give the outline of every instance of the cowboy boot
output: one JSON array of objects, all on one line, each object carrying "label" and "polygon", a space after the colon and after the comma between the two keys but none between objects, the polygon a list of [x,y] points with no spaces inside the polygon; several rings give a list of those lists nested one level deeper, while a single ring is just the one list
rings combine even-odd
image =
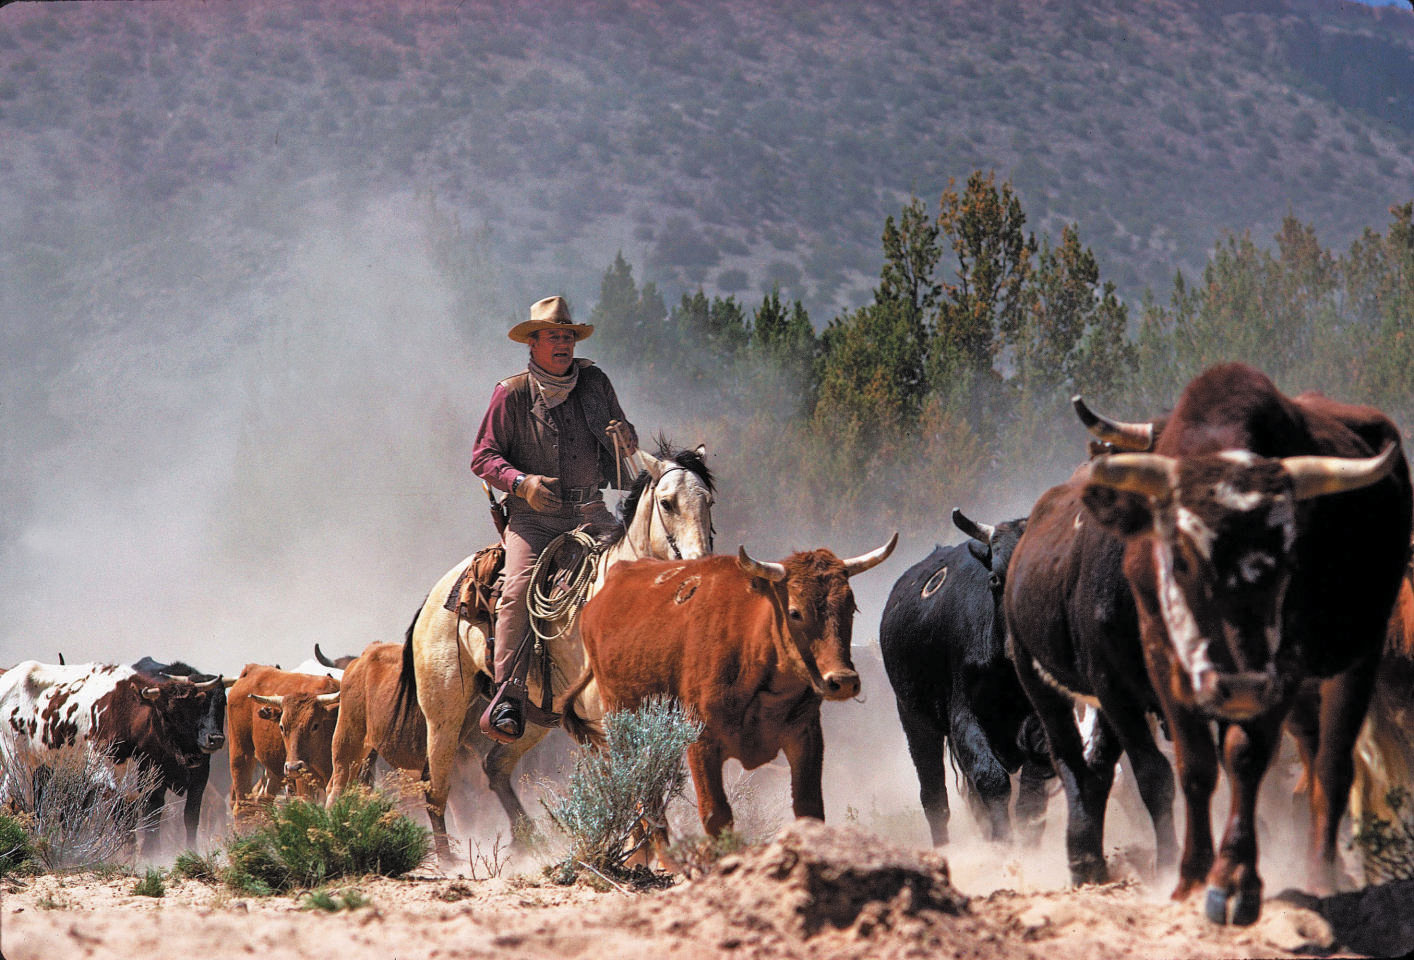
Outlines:
[{"label": "cowboy boot", "polygon": [[498,743],[512,743],[520,738],[524,731],[524,713],[522,705],[526,695],[524,683],[513,678],[502,683],[480,719],[479,726],[482,733]]}]

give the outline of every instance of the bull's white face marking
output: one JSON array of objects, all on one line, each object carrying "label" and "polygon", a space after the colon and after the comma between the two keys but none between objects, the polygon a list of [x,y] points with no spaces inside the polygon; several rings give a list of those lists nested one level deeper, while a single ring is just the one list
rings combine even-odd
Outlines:
[{"label": "bull's white face marking", "polygon": [[1161,535],[1154,540],[1153,553],[1161,614],[1180,663],[1190,675],[1195,690],[1200,688],[1201,674],[1213,672],[1214,667],[1208,652],[1209,639],[1202,636],[1182,589],[1175,579],[1171,560],[1172,548]]},{"label": "bull's white face marking", "polygon": [[1242,512],[1249,512],[1264,502],[1264,495],[1256,491],[1238,491],[1229,481],[1222,481],[1215,485],[1213,492],[1213,497],[1216,503],[1231,510]]},{"label": "bull's white face marking", "polygon": [[1249,450],[1224,450],[1218,453],[1218,457],[1243,467],[1251,466],[1259,462],[1262,458],[1255,453]]},{"label": "bull's white face marking", "polygon": [[1179,505],[1176,510],[1176,526],[1178,531],[1188,536],[1205,560],[1210,560],[1212,556],[1212,549],[1215,542],[1216,536],[1210,527],[1194,513],[1186,507]]}]

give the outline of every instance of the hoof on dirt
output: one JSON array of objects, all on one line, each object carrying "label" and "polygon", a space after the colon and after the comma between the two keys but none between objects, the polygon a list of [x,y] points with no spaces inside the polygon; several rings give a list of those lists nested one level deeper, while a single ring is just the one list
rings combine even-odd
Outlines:
[{"label": "hoof on dirt", "polygon": [[1207,919],[1214,924],[1223,925],[1227,924],[1227,914],[1228,898],[1226,892],[1216,887],[1209,887],[1206,893],[1204,908]]},{"label": "hoof on dirt", "polygon": [[1210,921],[1220,925],[1249,926],[1256,922],[1260,915],[1261,907],[1261,895],[1254,891],[1238,891],[1230,896],[1219,888],[1210,886],[1207,891],[1205,901],[1205,914]]}]

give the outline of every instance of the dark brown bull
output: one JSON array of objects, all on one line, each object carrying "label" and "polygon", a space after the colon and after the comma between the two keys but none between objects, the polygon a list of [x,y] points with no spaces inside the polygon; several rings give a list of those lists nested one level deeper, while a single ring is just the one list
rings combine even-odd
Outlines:
[{"label": "dark brown bull", "polygon": [[704,726],[699,739],[686,751],[704,828],[716,836],[733,822],[723,783],[722,765],[733,757],[747,769],[759,768],[784,750],[791,772],[794,815],[823,819],[821,705],[824,700],[847,700],[860,693],[860,679],[851,662],[850,643],[855,602],[848,578],[884,561],[897,543],[896,533],[888,544],[868,554],[843,561],[825,548],[794,554],[778,564],[754,561],[742,549],[737,557],[711,556],[685,562],[639,561],[619,565],[583,611],[581,626],[588,662],[586,672],[560,701],[567,731],[582,741],[591,735],[574,701],[594,681],[605,711],[632,709],[654,696],[672,696]]},{"label": "dark brown bull", "polygon": [[[1206,914],[1216,922],[1251,923],[1259,916],[1262,885],[1257,869],[1255,814],[1258,789],[1303,680],[1320,683],[1320,716],[1292,727],[1304,752],[1313,758],[1314,843],[1311,852],[1311,883],[1318,894],[1333,891],[1336,828],[1345,808],[1353,773],[1352,748],[1364,717],[1391,609],[1407,555],[1411,520],[1409,475],[1395,426],[1375,409],[1338,403],[1314,393],[1288,399],[1260,371],[1234,364],[1211,368],[1189,384],[1154,444],[1154,452],[1101,456],[1091,466],[1082,497],[1088,516],[1125,541],[1122,569],[1137,608],[1145,667],[1174,738],[1176,764],[1187,803],[1187,830],[1175,897],[1186,897],[1207,880]],[[1209,809],[1220,753],[1233,791],[1232,812],[1215,859]]]}]

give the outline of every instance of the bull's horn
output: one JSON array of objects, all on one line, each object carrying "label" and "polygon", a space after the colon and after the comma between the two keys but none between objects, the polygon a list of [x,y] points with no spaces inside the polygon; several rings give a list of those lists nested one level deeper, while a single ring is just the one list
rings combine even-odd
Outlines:
[{"label": "bull's horn", "polygon": [[1156,497],[1164,494],[1172,488],[1175,480],[1177,463],[1173,458],[1152,453],[1122,453],[1100,456],[1089,464],[1089,483]]},{"label": "bull's horn", "polygon": [[275,707],[282,707],[283,701],[283,695],[262,695],[253,693],[248,698],[259,703]]},{"label": "bull's horn", "polygon": [[161,692],[161,687],[151,686],[153,687],[146,687],[141,690],[141,696],[143,700],[154,701],[160,698]]},{"label": "bull's horn", "polygon": [[219,675],[207,681],[196,682],[192,681],[192,686],[196,689],[202,691],[209,691],[213,690],[219,685],[225,684],[223,680]]},{"label": "bull's horn", "polygon": [[315,657],[318,663],[326,667],[337,668],[337,664],[329,659],[322,652],[317,641],[314,646]]},{"label": "bull's horn", "polygon": [[222,685],[228,690],[236,684],[238,678],[221,678]]},{"label": "bull's horn", "polygon": [[1302,500],[1328,494],[1353,491],[1375,483],[1384,478],[1394,467],[1397,455],[1397,446],[1390,442],[1379,455],[1367,458],[1350,458],[1326,456],[1299,456],[1282,458],[1282,466],[1292,476],[1295,499]]},{"label": "bull's horn", "polygon": [[325,694],[317,695],[315,699],[319,703],[325,706],[333,706],[338,704],[340,695],[339,690],[334,692]]},{"label": "bull's horn", "polygon": [[885,545],[861,556],[850,558],[843,561],[847,575],[851,577],[868,570],[887,559],[897,545],[898,534],[896,531]]},{"label": "bull's horn", "polygon": [[740,568],[749,575],[775,582],[782,581],[786,576],[786,570],[783,564],[778,563],[757,561],[750,557],[743,546],[739,546],[739,550],[737,562]]},{"label": "bull's horn", "polygon": [[996,527],[991,525],[976,522],[967,517],[959,508],[954,508],[951,516],[955,526],[966,535],[989,545],[996,532]]},{"label": "bull's horn", "polygon": [[173,682],[185,684],[190,684],[194,682],[189,677],[178,675],[172,675],[164,672],[159,675],[164,679]]},{"label": "bull's horn", "polygon": [[1127,422],[1112,420],[1097,414],[1088,407],[1081,396],[1077,394],[1070,399],[1081,422],[1094,436],[1122,451],[1146,452],[1152,449],[1154,438],[1154,424],[1147,422]]}]

